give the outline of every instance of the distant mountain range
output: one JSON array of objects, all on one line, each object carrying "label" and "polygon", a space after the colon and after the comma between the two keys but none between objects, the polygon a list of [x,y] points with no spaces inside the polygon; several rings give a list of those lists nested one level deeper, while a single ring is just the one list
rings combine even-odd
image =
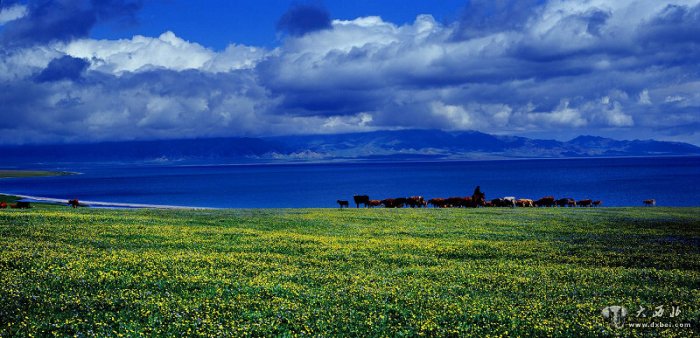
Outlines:
[{"label": "distant mountain range", "polygon": [[510,136],[499,136],[473,131],[450,132],[435,130],[401,130],[327,135],[305,135],[257,138],[220,138],[181,140],[129,141],[83,144],[0,146],[0,165],[39,163],[100,162],[191,163],[243,163],[266,162],[341,161],[444,160],[522,158],[605,157],[632,156],[683,156],[700,155],[700,148],[687,143],[646,140],[624,141],[592,136],[580,136],[568,141],[544,140]]}]

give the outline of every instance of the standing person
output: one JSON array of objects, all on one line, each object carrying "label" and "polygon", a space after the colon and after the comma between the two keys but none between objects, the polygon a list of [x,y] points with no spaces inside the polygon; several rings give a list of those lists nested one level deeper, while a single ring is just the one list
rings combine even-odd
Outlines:
[{"label": "standing person", "polygon": [[483,206],[485,202],[485,194],[481,191],[480,186],[476,186],[472,196],[472,200],[474,201],[476,206],[480,206],[479,205]]}]

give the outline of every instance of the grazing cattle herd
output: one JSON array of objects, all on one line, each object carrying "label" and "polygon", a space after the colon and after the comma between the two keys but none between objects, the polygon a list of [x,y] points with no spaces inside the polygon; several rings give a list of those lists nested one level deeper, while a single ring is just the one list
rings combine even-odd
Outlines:
[{"label": "grazing cattle herd", "polygon": [[8,205],[5,201],[1,201],[3,202],[0,202],[0,209],[5,209],[9,206],[12,209],[27,209],[31,208],[31,206],[30,202],[23,201],[19,201],[15,203],[11,204]]},{"label": "grazing cattle herd", "polygon": [[[512,208],[519,207],[582,207],[586,208],[603,206],[602,200],[582,199],[577,201],[571,197],[557,198],[553,196],[546,196],[536,200],[525,198],[517,198],[513,196],[509,196],[487,200],[485,198],[485,194],[481,192],[480,187],[477,186],[472,196],[442,198],[438,197],[425,200],[423,196],[400,197],[381,199],[372,199],[367,195],[354,195],[353,198],[356,208],[364,207],[369,208],[379,207],[390,208],[401,208],[405,207],[416,208],[430,207],[437,208],[466,208],[489,207],[508,207]],[[657,202],[653,199],[643,201],[643,206],[655,206]],[[348,207],[349,202],[345,200],[336,200],[340,208]]]},{"label": "grazing cattle herd", "polygon": [[[357,209],[361,206],[368,208],[382,207],[387,208],[402,208],[406,207],[415,208],[426,208],[430,206],[434,208],[466,208],[489,207],[508,207],[512,208],[519,207],[598,207],[602,205],[602,200],[583,199],[577,201],[570,197],[556,199],[552,196],[546,196],[536,200],[524,198],[517,199],[513,196],[509,196],[487,200],[485,198],[485,194],[480,191],[480,187],[477,186],[472,196],[460,197],[438,198],[432,198],[426,201],[423,196],[417,196],[388,198],[380,200],[376,199],[372,199],[367,195],[354,195],[353,200]],[[28,209],[32,207],[29,201],[17,201],[16,203],[10,204],[4,201],[0,201],[0,209],[5,209],[9,207],[13,209]],[[68,206],[75,208],[85,205],[79,203],[78,199],[72,199],[68,201]],[[340,208],[349,208],[350,204],[349,200],[337,200],[336,202]],[[648,199],[642,201],[644,206],[656,206],[656,199]]]}]

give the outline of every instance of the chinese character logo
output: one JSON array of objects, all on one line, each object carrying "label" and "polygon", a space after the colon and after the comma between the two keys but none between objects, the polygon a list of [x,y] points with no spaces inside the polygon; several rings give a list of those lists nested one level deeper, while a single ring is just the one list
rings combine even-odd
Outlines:
[{"label": "chinese character logo", "polygon": [[610,321],[611,325],[615,327],[615,328],[619,328],[623,327],[628,313],[627,309],[624,307],[614,305],[616,306],[609,306],[604,308],[601,312],[602,316],[606,319]]}]

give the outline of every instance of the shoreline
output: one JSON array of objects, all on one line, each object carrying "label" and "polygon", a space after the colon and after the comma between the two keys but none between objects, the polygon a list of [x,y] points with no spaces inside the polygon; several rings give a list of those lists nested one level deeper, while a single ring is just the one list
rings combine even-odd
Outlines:
[{"label": "shoreline", "polygon": [[[123,203],[117,202],[87,201],[81,200],[79,203],[87,205],[84,207],[93,208],[102,208],[125,209],[157,209],[180,210],[214,210],[218,208],[199,207],[189,206],[160,205],[156,204]],[[36,196],[16,194],[0,192],[0,195],[17,197],[30,200],[29,202],[54,205],[63,205],[68,206],[68,199],[64,199],[47,197]]]}]

